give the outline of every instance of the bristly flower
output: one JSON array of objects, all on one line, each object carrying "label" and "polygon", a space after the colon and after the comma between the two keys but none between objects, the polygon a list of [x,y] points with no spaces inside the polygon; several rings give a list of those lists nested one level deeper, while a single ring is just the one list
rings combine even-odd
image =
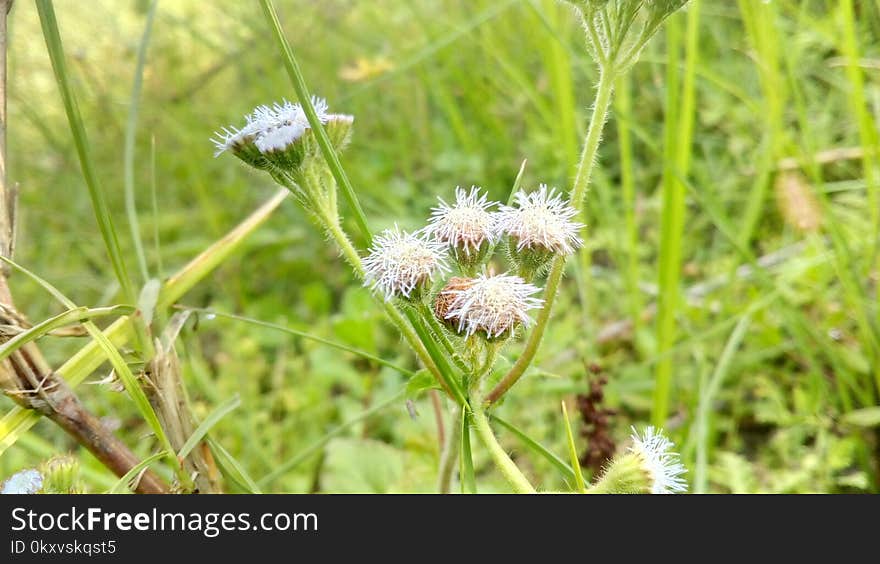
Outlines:
[{"label": "bristly flower", "polygon": [[0,488],[0,494],[35,494],[42,489],[44,479],[42,474],[35,469],[25,469],[14,474],[5,481]]},{"label": "bristly flower", "polygon": [[516,207],[502,205],[497,215],[497,228],[499,232],[510,236],[518,252],[526,249],[548,251],[555,254],[571,255],[583,243],[578,233],[585,225],[571,220],[579,213],[554,189],[548,189],[547,184],[541,184],[538,191],[528,193],[520,191],[515,194]]},{"label": "bristly flower", "polygon": [[[309,124],[301,105],[284,100],[279,104],[257,106],[252,113],[245,116],[246,124],[240,129],[230,126],[216,133],[212,140],[216,146],[215,157],[227,151],[235,152],[243,146],[253,143],[261,153],[282,149],[302,136]],[[321,122],[326,122],[327,104],[323,99],[313,98],[312,103]]]},{"label": "bristly flower", "polygon": [[682,477],[686,470],[680,462],[679,455],[673,451],[674,445],[658,430],[649,425],[641,436],[633,427],[632,432],[633,445],[625,452],[613,458],[598,481],[588,490],[593,493],[636,494],[667,494],[687,491],[687,483]]},{"label": "bristly flower", "polygon": [[529,315],[529,310],[542,307],[543,300],[532,296],[541,290],[517,276],[504,274],[492,276],[481,275],[460,289],[446,289],[440,292],[443,297],[451,296],[452,300],[446,311],[445,318],[457,325],[457,330],[469,336],[479,332],[484,333],[489,338],[495,338],[510,333],[520,324],[528,326],[534,322]]},{"label": "bristly flower", "polygon": [[633,445],[629,451],[639,457],[642,462],[643,467],[650,477],[652,494],[663,494],[685,492],[687,488],[687,483],[681,476],[686,473],[686,468],[680,463],[679,454],[673,451],[674,445],[663,433],[652,426],[648,426],[642,436],[632,427],[632,435]]},{"label": "bristly flower", "polygon": [[498,203],[488,201],[486,193],[480,194],[481,188],[474,186],[468,191],[458,186],[455,191],[455,201],[454,205],[447,204],[441,197],[439,206],[434,207],[426,231],[449,246],[455,259],[465,272],[471,273],[483,260],[490,246],[494,243],[496,238],[495,215],[488,210]]},{"label": "bristly flower", "polygon": [[412,299],[419,299],[430,286],[434,277],[438,274],[448,272],[449,268],[446,262],[446,252],[445,245],[435,240],[423,231],[412,233],[401,231],[396,225],[391,229],[387,229],[380,235],[375,237],[368,256],[363,260],[365,275],[364,285],[381,292],[387,300],[397,297]]},{"label": "bristly flower", "polygon": [[[230,126],[215,134],[213,141],[216,148],[215,157],[225,152],[230,152],[248,164],[260,169],[272,169],[276,167],[289,172],[295,172],[306,157],[317,150],[305,141],[311,128],[302,105],[284,100],[285,102],[259,106],[250,114],[245,116],[246,125],[239,129]],[[352,116],[328,113],[328,106],[325,100],[314,97],[312,103],[320,122],[325,125],[331,141],[339,151],[347,142],[353,120]]]}]

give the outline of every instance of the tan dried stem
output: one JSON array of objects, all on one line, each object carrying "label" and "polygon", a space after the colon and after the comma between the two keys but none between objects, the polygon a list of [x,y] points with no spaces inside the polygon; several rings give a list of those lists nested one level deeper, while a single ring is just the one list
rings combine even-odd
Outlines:
[{"label": "tan dried stem", "polygon": [[[118,476],[122,477],[141,461],[86,408],[60,375],[53,371],[45,360],[36,344],[28,343],[19,348],[0,364],[0,389],[24,408],[34,410],[55,423],[91,452],[100,461]],[[12,259],[15,237],[15,211],[17,191],[9,185],[6,175],[6,142],[7,116],[6,93],[7,17],[12,5],[12,0],[0,0],[0,255]],[[15,307],[8,282],[9,269],[5,263],[0,272],[0,325],[11,329],[0,333],[0,342],[5,342],[20,330],[29,325]],[[138,493],[167,493],[169,487],[151,471],[145,471],[134,487]]]}]

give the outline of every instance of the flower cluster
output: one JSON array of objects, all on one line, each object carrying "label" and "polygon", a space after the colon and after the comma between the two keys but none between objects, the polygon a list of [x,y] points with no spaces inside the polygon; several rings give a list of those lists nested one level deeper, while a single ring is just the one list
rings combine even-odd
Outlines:
[{"label": "flower cluster", "polygon": [[[397,298],[419,301],[430,292],[437,277],[448,272],[446,260],[450,255],[463,276],[451,277],[434,297],[434,316],[452,330],[464,336],[479,334],[490,340],[508,336],[518,327],[531,325],[530,310],[542,307],[544,301],[533,296],[541,291],[529,281],[538,270],[533,255],[540,252],[542,263],[553,256],[570,254],[582,243],[577,234],[582,225],[571,220],[577,213],[557,192],[543,185],[533,193],[518,192],[514,197],[515,206],[505,206],[491,201],[479,187],[456,188],[454,202],[449,203],[441,198],[432,211],[426,227],[413,233],[401,232],[396,226],[377,237],[364,262],[366,285],[382,293],[386,300]],[[509,274],[489,275],[482,271],[496,244],[505,237],[519,276]]]}]

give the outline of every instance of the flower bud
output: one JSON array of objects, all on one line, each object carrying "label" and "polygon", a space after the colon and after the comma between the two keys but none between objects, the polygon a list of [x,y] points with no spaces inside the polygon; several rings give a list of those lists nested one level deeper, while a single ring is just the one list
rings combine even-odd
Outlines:
[{"label": "flower bud", "polygon": [[[246,125],[239,129],[230,126],[215,134],[212,140],[216,147],[215,157],[227,151],[248,164],[262,170],[274,171],[279,170],[293,176],[297,175],[306,161],[311,158],[321,158],[320,150],[302,105],[284,101],[270,106],[259,106],[245,117]],[[319,120],[324,125],[332,144],[337,151],[344,149],[350,138],[353,117],[339,114],[329,114],[326,100],[313,97],[312,102]]]},{"label": "flower bud", "polygon": [[430,288],[436,275],[449,271],[444,245],[430,238],[423,232],[410,233],[401,231],[395,224],[394,229],[387,229],[380,235],[374,238],[373,243],[368,255],[363,261],[365,276],[364,285],[382,293],[386,300],[398,297],[414,301],[420,300]]},{"label": "flower bud", "polygon": [[43,492],[48,493],[59,494],[78,493],[83,489],[79,481],[79,465],[76,459],[68,455],[53,457],[39,466],[44,479]]},{"label": "flower bud", "polygon": [[502,206],[496,216],[496,230],[501,234],[507,234],[511,257],[526,277],[531,277],[545,267],[548,262],[556,255],[570,255],[583,244],[578,234],[584,225],[571,220],[579,213],[553,189],[549,190],[543,183],[537,191],[530,193],[519,191],[515,196],[516,206]]},{"label": "flower bud", "polygon": [[437,300],[442,300],[440,308],[435,301],[435,313],[438,309],[444,313],[443,318],[452,324],[457,332],[469,336],[477,334],[491,340],[508,337],[521,325],[531,325],[533,321],[528,313],[530,309],[540,308],[543,304],[543,300],[531,296],[541,291],[537,287],[527,283],[519,277],[504,274],[493,276],[481,275],[466,282],[458,280],[451,288],[449,284],[440,293]]},{"label": "flower bud", "polygon": [[464,274],[473,275],[483,263],[496,238],[494,215],[487,210],[497,203],[487,201],[487,194],[480,195],[480,187],[472,186],[469,192],[457,186],[455,193],[457,201],[451,206],[440,198],[440,205],[432,209],[432,215],[426,230],[439,241],[449,246],[451,254]]},{"label": "flower bud", "polygon": [[589,493],[644,494],[660,494],[686,492],[687,484],[682,477],[686,470],[679,460],[679,455],[671,450],[674,446],[662,433],[650,426],[645,429],[644,435],[640,435],[633,429],[632,439],[633,445],[624,453],[612,459],[599,481],[588,491]]}]

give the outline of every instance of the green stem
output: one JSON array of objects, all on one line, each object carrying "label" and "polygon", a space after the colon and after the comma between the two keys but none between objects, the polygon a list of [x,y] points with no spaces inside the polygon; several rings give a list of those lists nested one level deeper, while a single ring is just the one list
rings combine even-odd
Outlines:
[{"label": "green stem", "polygon": [[[383,306],[391,322],[395,325],[421,362],[441,384],[447,393],[460,404],[462,400],[449,380],[434,361],[425,344],[413,328],[394,305],[389,302],[384,302]],[[364,277],[364,270],[360,256],[343,230],[337,222],[325,220],[325,226],[328,233],[334,240],[341,251],[360,279]]]},{"label": "green stem", "polygon": [[492,430],[487,417],[476,401],[475,406],[471,406],[475,429],[481,440],[487,448],[493,461],[504,476],[513,487],[516,493],[536,493],[535,489],[507,454],[497,440]]},{"label": "green stem", "polygon": [[346,260],[356,272],[358,278],[363,278],[364,272],[360,256],[347,236],[337,221],[332,218],[325,218],[325,226],[328,233],[337,244]]},{"label": "green stem", "polygon": [[[601,72],[596,94],[593,112],[589,126],[571,197],[571,205],[580,211],[590,182],[602,133],[612,97],[616,74],[616,69],[612,68]],[[522,354],[504,377],[486,397],[486,403],[491,404],[495,402],[507,392],[522,376],[533,360],[538,349],[551,314],[553,304],[557,295],[564,269],[566,256],[557,255],[553,261],[544,293],[545,304],[538,315],[537,322],[527,341]]]},{"label": "green stem", "polygon": [[316,134],[318,143],[324,157],[337,183],[341,188],[349,207],[354,215],[360,231],[369,244],[371,233],[354,189],[325,130],[318,117],[311,102],[311,98],[301,70],[291,47],[284,35],[280,22],[271,0],[260,0],[261,5],[282,53],[284,62],[290,78],[311,127]]},{"label": "green stem", "polygon": [[447,337],[444,329],[436,318],[428,305],[422,302],[419,307],[419,312],[423,318],[428,322],[429,327],[455,364],[461,370],[466,374],[470,372],[471,368],[466,364]]},{"label": "green stem", "polygon": [[[133,304],[137,303],[138,297],[128,273],[110,211],[92,158],[84,124],[73,90],[66,64],[62,42],[53,5],[50,0],[38,0],[36,4],[45,40],[58,87],[60,92],[77,153],[94,212],[110,261],[126,302]],[[152,343],[141,315],[132,316],[138,342],[144,357],[148,359],[152,357]]]}]

